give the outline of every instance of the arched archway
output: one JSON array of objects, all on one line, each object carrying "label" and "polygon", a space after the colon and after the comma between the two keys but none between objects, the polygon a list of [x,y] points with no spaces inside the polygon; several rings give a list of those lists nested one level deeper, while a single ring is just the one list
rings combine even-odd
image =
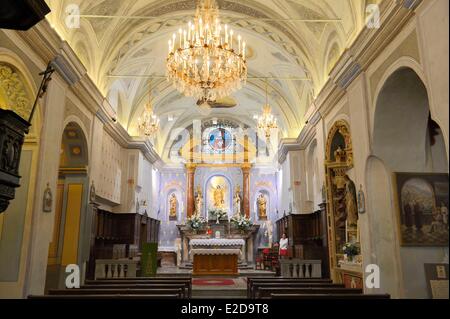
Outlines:
[{"label": "arched archway", "polygon": [[[399,238],[401,231],[399,210],[396,204],[398,197],[394,190],[390,177],[394,172],[423,173],[448,173],[448,160],[446,154],[444,138],[438,124],[432,120],[430,115],[429,98],[426,87],[421,78],[413,69],[406,67],[400,67],[389,76],[382,86],[376,99],[372,136],[373,146],[373,154],[378,160],[369,160],[367,168],[368,190],[368,207],[371,220],[371,228],[375,227],[372,243],[372,250],[380,260],[380,266],[386,280],[382,289],[394,295],[410,298],[427,298],[428,296],[423,266],[426,263],[438,263],[442,261],[448,248],[430,247],[402,247]],[[398,286],[388,283],[395,278],[400,278],[403,273],[403,281]],[[389,279],[388,269],[393,269],[397,271],[397,275]],[[374,225],[386,225],[382,229]],[[379,190],[384,190],[382,195]],[[392,254],[386,253],[391,250]]]},{"label": "arched archway", "polygon": [[428,105],[428,96],[427,91],[422,81],[412,69],[408,68],[401,68],[392,74],[385,83],[377,98],[373,132],[373,153],[380,158],[394,171],[412,171],[424,169],[426,163],[427,128],[430,111]]},{"label": "arched archway", "polygon": [[89,259],[90,235],[92,219],[90,216],[88,207],[89,189],[88,169],[89,157],[86,137],[81,127],[75,122],[69,122],[64,129],[61,143],[59,173],[58,183],[55,196],[56,204],[52,239],[49,246],[48,262],[46,284],[46,290],[52,288],[64,288],[64,282],[65,266],[72,264],[78,264],[82,270]]}]

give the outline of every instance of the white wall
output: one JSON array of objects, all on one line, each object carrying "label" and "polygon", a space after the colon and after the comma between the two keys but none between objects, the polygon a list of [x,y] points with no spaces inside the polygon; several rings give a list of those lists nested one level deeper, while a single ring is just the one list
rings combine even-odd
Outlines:
[{"label": "white wall", "polygon": [[[322,119],[316,126],[317,152],[320,180],[324,180],[323,160],[325,157],[326,137],[331,126],[340,118],[349,122],[353,144],[354,168],[348,173],[359,189],[361,183],[366,196],[366,213],[360,216],[360,232],[364,265],[375,263],[381,266],[381,289],[367,292],[389,292],[393,297],[428,298],[424,272],[424,263],[442,262],[449,248],[429,247],[401,247],[400,243],[396,208],[394,204],[392,173],[396,171],[429,172],[448,172],[448,8],[449,2],[445,0],[431,0],[423,2],[416,11],[417,16],[389,41],[389,45],[376,56],[340,95],[338,100],[331,98],[328,91],[323,92],[325,101],[322,106]],[[378,101],[379,91],[391,72],[402,67],[410,67],[416,72],[425,84],[429,99],[423,97],[417,84],[402,80],[386,95]],[[441,127],[443,134],[437,137],[436,146],[430,147],[426,134],[429,108],[432,117]],[[384,110],[375,116],[377,102],[386,105]],[[420,112],[410,112],[413,105],[422,105]],[[322,102],[320,95],[317,101]],[[414,38],[414,31],[418,36]],[[401,91],[406,87],[410,89]]]},{"label": "white wall", "polygon": [[278,173],[279,184],[278,188],[279,192],[279,197],[278,210],[280,215],[282,216],[289,213],[292,205],[289,205],[292,203],[293,199],[291,187],[291,182],[290,159],[291,158],[287,157],[284,163],[281,164],[281,168],[279,174]]}]

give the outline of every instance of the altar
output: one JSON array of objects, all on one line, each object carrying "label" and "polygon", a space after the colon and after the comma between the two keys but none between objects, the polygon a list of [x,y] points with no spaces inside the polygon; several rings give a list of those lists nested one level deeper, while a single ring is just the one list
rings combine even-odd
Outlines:
[{"label": "altar", "polygon": [[[250,219],[250,172],[252,165],[246,160],[244,163],[231,165],[219,164],[211,166],[204,164],[190,163],[186,165],[187,176],[186,217],[182,223],[177,225],[181,241],[178,254],[180,260],[179,267],[183,269],[193,269],[193,275],[238,275],[238,270],[251,268],[254,264],[255,248],[255,241],[260,228],[255,219]],[[267,220],[267,201],[266,196],[261,191],[258,196],[258,204],[264,201],[266,204],[258,206],[258,216],[259,220]],[[172,205],[172,215],[176,216],[176,205]]]},{"label": "altar", "polygon": [[[213,238],[204,231],[199,232],[195,232],[186,225],[177,225],[181,236],[181,268],[192,268],[195,274],[195,263],[196,259],[204,262],[208,261],[211,268],[217,267],[212,260],[212,256],[224,263],[232,263],[233,267],[242,268],[246,268],[254,263],[254,239],[259,229],[259,225],[254,225],[247,231],[243,233],[229,227],[227,222],[223,221],[219,224],[212,224],[212,229],[222,229],[225,231],[221,234],[221,238]],[[237,274],[236,270],[231,273],[227,271],[226,274]],[[227,264],[227,269],[230,269],[231,264]],[[212,270],[207,274],[214,274]]]},{"label": "altar", "polygon": [[242,255],[242,246],[243,248],[246,242],[242,239],[193,239],[190,243],[190,253],[193,259],[193,275],[239,275],[238,266],[238,262]]}]

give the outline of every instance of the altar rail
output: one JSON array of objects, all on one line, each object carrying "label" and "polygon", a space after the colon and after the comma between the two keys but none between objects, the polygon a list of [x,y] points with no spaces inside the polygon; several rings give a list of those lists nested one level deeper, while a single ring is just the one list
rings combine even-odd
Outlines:
[{"label": "altar rail", "polygon": [[281,272],[281,276],[285,278],[322,278],[322,262],[319,260],[307,260],[295,259],[285,260],[281,259],[280,262]]},{"label": "altar rail", "polygon": [[126,259],[122,260],[116,260],[100,259],[96,260],[95,279],[120,278],[125,278],[136,277],[137,265],[138,261]]}]

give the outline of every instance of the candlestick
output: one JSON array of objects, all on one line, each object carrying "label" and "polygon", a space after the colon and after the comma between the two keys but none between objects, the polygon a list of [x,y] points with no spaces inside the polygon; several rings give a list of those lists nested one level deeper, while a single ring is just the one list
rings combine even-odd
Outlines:
[{"label": "candlestick", "polygon": [[192,25],[191,21],[189,21],[188,26],[188,40],[190,44],[191,41],[191,29]]},{"label": "candlestick", "polygon": [[228,44],[228,25],[225,25],[225,45]]},{"label": "candlestick", "polygon": [[239,47],[239,51],[237,52],[241,52],[241,38],[242,40],[241,35],[238,36]]},{"label": "candlestick", "polygon": [[234,31],[232,30],[230,30],[230,48],[233,49],[233,37]]}]

